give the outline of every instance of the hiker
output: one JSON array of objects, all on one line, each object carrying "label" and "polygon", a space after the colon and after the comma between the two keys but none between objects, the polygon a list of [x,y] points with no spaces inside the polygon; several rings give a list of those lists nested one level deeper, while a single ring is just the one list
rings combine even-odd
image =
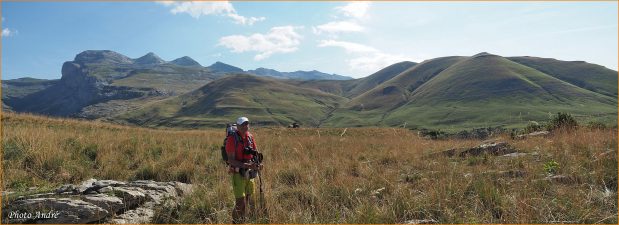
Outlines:
[{"label": "hiker", "polygon": [[227,138],[225,148],[229,165],[229,171],[232,175],[233,190],[235,199],[235,207],[232,214],[233,219],[233,223],[243,223],[247,214],[248,205],[253,211],[254,203],[252,196],[255,192],[255,185],[254,178],[257,176],[258,170],[262,169],[262,164],[255,163],[252,159],[257,156],[256,144],[254,139],[249,131],[249,120],[245,117],[239,117],[237,120],[237,129],[235,138]]}]

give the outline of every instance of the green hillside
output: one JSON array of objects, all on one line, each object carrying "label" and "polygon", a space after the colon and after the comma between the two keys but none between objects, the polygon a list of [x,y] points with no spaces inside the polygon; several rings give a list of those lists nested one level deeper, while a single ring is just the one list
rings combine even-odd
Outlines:
[{"label": "green hillside", "polygon": [[116,120],[145,126],[190,127],[219,126],[231,121],[237,116],[246,115],[254,119],[256,125],[278,126],[296,122],[309,126],[337,127],[372,126],[401,126],[457,130],[492,126],[523,127],[530,121],[544,121],[557,112],[569,112],[582,121],[601,121],[609,124],[616,123],[617,99],[612,97],[577,86],[571,83],[500,56],[484,53],[470,57],[445,57],[428,60],[418,64],[405,62],[388,67],[366,78],[346,81],[310,81],[278,80],[246,75],[228,76],[214,81],[196,90],[183,95],[152,103],[136,111],[120,116]]},{"label": "green hillside", "polygon": [[319,90],[323,92],[341,96],[347,96],[348,91],[360,80],[356,79],[354,80],[282,80],[282,81],[291,85],[306,88]]},{"label": "green hillside", "polygon": [[[61,80],[45,81],[27,79],[3,82],[3,108],[21,112],[38,113],[48,115],[97,119],[151,127],[208,127],[221,126],[242,115],[250,117],[255,125],[282,126],[295,122],[312,127],[399,126],[456,130],[493,126],[523,127],[530,121],[546,121],[549,116],[558,112],[570,113],[582,122],[597,121],[611,125],[617,123],[617,72],[601,66],[579,61],[562,61],[553,59],[530,57],[506,57],[485,53],[469,56],[454,56],[431,59],[418,63],[404,61],[384,68],[364,78],[348,80],[273,79],[268,77],[248,75],[243,72],[218,72],[209,67],[203,67],[187,56],[169,63],[151,53],[137,59],[132,59],[112,51],[89,51],[78,54],[75,60],[63,63]],[[222,63],[215,63],[222,68],[233,67]]]},{"label": "green hillside", "polygon": [[[382,82],[352,99],[347,106],[353,110],[359,111],[379,109],[383,111],[387,111],[399,106],[407,101],[410,93],[445,69],[462,59],[464,57],[444,57],[425,61],[419,64],[393,76],[389,80]],[[367,78],[373,78],[371,76]]]},{"label": "green hillside", "polygon": [[[411,91],[427,81],[448,67],[465,57],[443,57],[425,61],[419,64],[416,64],[409,68],[401,71],[397,74],[393,74],[389,75],[390,79],[380,83],[352,99],[344,107],[337,109],[329,119],[325,122],[325,126],[345,127],[350,126],[365,126],[369,125],[376,126],[382,126],[384,118],[390,111],[406,102]],[[383,77],[387,75],[378,72],[364,79],[369,80],[380,80],[372,76],[378,76]]]},{"label": "green hillside", "polygon": [[128,113],[117,118],[118,120],[145,126],[169,126],[192,127],[219,126],[231,122],[237,117],[243,115],[250,117],[254,125],[286,125],[293,122],[299,122],[311,126],[318,126],[329,112],[347,100],[343,97],[322,92],[318,90],[299,87],[278,80],[248,75],[230,75],[212,82],[192,92],[148,105],[137,111]]},{"label": "green hillside", "polygon": [[382,69],[375,73],[369,76],[356,80],[349,91],[347,91],[346,96],[349,97],[354,97],[360,95],[387,81],[391,80],[392,78],[418,64],[414,62],[403,61],[405,62],[397,63]]},{"label": "green hillside", "polygon": [[581,61],[562,61],[554,59],[534,57],[509,57],[508,59],[530,67],[552,76],[570,83],[579,87],[613,97],[617,98],[617,91],[618,73],[602,66],[588,63]]},{"label": "green hillside", "polygon": [[26,96],[37,92],[47,88],[56,84],[60,80],[49,80],[26,77],[24,78],[15,79],[9,80],[2,80],[2,97],[3,99],[21,98]]},{"label": "green hillside", "polygon": [[160,66],[156,69],[144,69],[132,71],[129,75],[123,78],[112,81],[111,85],[116,86],[120,86],[140,88],[152,88],[172,95],[181,94],[194,90],[217,78],[219,75],[214,74],[203,68],[195,67],[190,67],[171,65],[169,64],[164,66]]},{"label": "green hillside", "polygon": [[390,112],[383,122],[392,125],[405,123],[413,125],[448,128],[453,127],[472,127],[523,124],[530,120],[542,121],[547,119],[549,115],[558,112],[568,112],[585,120],[589,119],[593,115],[599,119],[609,122],[616,118],[617,110],[617,99],[613,98],[578,87],[529,67],[522,65],[499,56],[487,54],[480,54],[455,64],[424,84],[413,92],[409,101],[401,107]]}]

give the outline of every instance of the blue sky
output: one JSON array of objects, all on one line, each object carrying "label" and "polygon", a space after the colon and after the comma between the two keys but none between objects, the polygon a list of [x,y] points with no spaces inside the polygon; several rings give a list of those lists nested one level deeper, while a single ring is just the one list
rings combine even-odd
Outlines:
[{"label": "blue sky", "polygon": [[583,60],[617,70],[618,53],[617,2],[337,2],[2,2],[2,80],[29,77],[52,79],[60,78],[62,62],[74,60],[75,55],[85,50],[112,50],[135,59],[151,51],[168,61],[188,55],[206,67],[218,60],[247,70],[264,67],[281,71],[312,70],[351,76],[357,78],[367,76],[388,65],[405,60],[418,62],[438,57],[457,55],[467,56],[485,52],[506,56],[535,56],[568,60]]}]

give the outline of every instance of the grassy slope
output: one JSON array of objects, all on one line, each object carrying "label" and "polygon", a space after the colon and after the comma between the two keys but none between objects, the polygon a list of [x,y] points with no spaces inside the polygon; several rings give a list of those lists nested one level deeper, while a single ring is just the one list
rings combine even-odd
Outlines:
[{"label": "grassy slope", "polygon": [[[286,125],[293,122],[301,122],[302,124],[315,125],[319,124],[328,111],[347,100],[342,97],[311,89],[296,87],[278,80],[247,75],[236,75],[214,81],[195,91],[176,97],[149,105],[137,111],[120,116],[119,119],[147,126],[219,126],[232,121],[238,116],[247,115],[255,124],[270,125]],[[239,84],[239,79],[244,82]]]},{"label": "grassy slope", "polygon": [[358,80],[307,80],[303,81],[297,80],[281,80],[282,82],[287,83],[291,85],[296,86],[303,88],[315,89],[323,92],[341,96],[346,96],[349,90],[355,85]]},{"label": "grassy slope", "polygon": [[185,93],[198,88],[213,80],[213,77],[209,75],[193,74],[172,74],[148,72],[140,72],[132,76],[114,81],[111,85],[118,86],[123,86],[143,88],[152,88],[166,92],[177,94]]},{"label": "grassy slope", "polygon": [[391,65],[369,76],[358,79],[340,81],[338,80],[321,80],[299,81],[285,81],[295,85],[297,85],[301,87],[317,89],[324,92],[351,98],[362,94],[380,84],[389,80],[404,71],[416,65],[417,63],[405,61]]},{"label": "grassy slope", "polygon": [[[152,104],[136,112],[121,116],[121,120],[149,126],[172,126],[191,127],[214,126],[228,122],[238,115],[251,115],[260,125],[284,125],[296,121],[309,126],[317,125],[339,127],[401,125],[405,123],[412,126],[453,130],[492,126],[523,127],[529,120],[542,121],[557,112],[569,112],[582,121],[598,120],[607,123],[616,123],[616,99],[584,89],[502,57],[488,54],[481,54],[473,57],[447,57],[430,60],[412,67],[399,74],[376,73],[374,77],[349,81],[287,81],[249,77],[233,77],[214,82],[192,93]],[[347,96],[372,82],[380,82],[376,87],[355,97],[351,100],[339,96]],[[387,68],[382,72],[400,70],[411,63],[401,63],[396,66]],[[234,79],[242,79],[244,83],[240,87]]]},{"label": "grassy slope", "polygon": [[529,57],[509,57],[508,59],[538,70],[552,76],[570,83],[579,87],[613,97],[617,98],[617,85],[618,79],[617,72],[601,66],[580,61],[575,62],[565,61],[561,61],[547,58]]},{"label": "grassy slope", "polygon": [[[342,127],[379,125],[383,119],[383,115],[395,106],[403,102],[406,98],[403,93],[407,89],[415,85],[417,81],[421,81],[436,74],[435,73],[454,63],[452,59],[458,58],[456,57],[445,57],[424,62],[419,64],[407,62],[400,63],[395,66],[386,68],[366,78],[359,79],[355,85],[356,89],[359,93],[353,91],[349,92],[354,98],[342,107],[334,111],[332,116],[325,122],[324,126]],[[386,72],[394,72],[398,74],[390,74]],[[385,93],[385,89],[390,90]]]},{"label": "grassy slope", "polygon": [[347,105],[350,109],[363,110],[383,109],[381,111],[388,111],[402,103],[406,102],[410,93],[445,69],[462,59],[462,57],[446,57],[426,61],[401,72],[390,79],[372,86],[372,88],[355,97]]},{"label": "grassy slope", "polygon": [[480,55],[460,62],[454,65],[423,85],[413,92],[410,101],[405,105],[392,112],[384,121],[388,124],[401,124],[405,122],[416,125],[449,128],[487,126],[523,124],[530,120],[541,120],[547,118],[549,113],[561,111],[573,113],[578,117],[586,117],[586,115],[601,115],[607,123],[616,119],[617,103],[616,99],[583,89],[533,69],[498,56],[490,55]]},{"label": "grassy slope", "polygon": [[1,91],[2,103],[2,110],[13,110],[12,106],[20,99],[31,94],[33,94],[43,90],[54,85],[60,81],[58,80],[52,80],[38,79],[26,77],[27,78],[22,78],[10,80],[5,80],[1,81],[2,85]]},{"label": "grassy slope", "polygon": [[398,63],[394,64],[382,69],[371,75],[357,80],[354,85],[346,94],[347,97],[355,97],[360,95],[387,81],[391,80],[392,78],[418,64],[414,62],[405,61]]},{"label": "grassy slope", "polygon": [[[617,131],[580,129],[570,133],[558,132],[546,138],[534,138],[514,140],[501,136],[493,137],[508,142],[521,152],[534,154],[512,158],[487,155],[468,158],[433,156],[427,154],[452,148],[471,147],[478,145],[479,140],[427,140],[408,130],[387,128],[309,129],[262,128],[252,130],[259,148],[265,155],[265,170],[262,174],[266,202],[272,223],[402,223],[415,219],[433,219],[443,224],[458,223],[482,224],[497,223],[507,224],[542,223],[617,223]],[[225,133],[220,129],[192,131],[157,130],[119,126],[96,122],[55,119],[17,114],[4,114],[2,120],[3,178],[2,189],[17,192],[14,196],[3,197],[3,204],[34,185],[39,192],[51,191],[65,183],[78,184],[89,178],[95,179],[177,181],[193,183],[196,188],[193,194],[186,196],[181,204],[157,210],[154,223],[183,224],[231,223],[230,212],[234,205],[229,176],[218,152]],[[555,174],[566,175],[571,182],[551,182],[545,180],[544,165],[553,161],[559,163]]]},{"label": "grassy slope", "polygon": [[168,63],[156,65],[120,64],[115,64],[106,62],[100,63],[86,63],[84,66],[87,76],[91,76],[108,82],[114,86],[120,86],[142,88],[154,88],[159,90],[181,94],[199,87],[209,82],[218,77],[205,68],[189,66],[181,66]]},{"label": "grassy slope", "polygon": [[[200,67],[184,66],[180,66],[168,63],[149,67],[149,69],[142,68],[143,66],[135,65],[113,69],[115,70],[123,70],[125,75],[109,80],[112,86],[128,87],[141,89],[146,88],[152,88],[164,96],[149,96],[137,98],[115,100],[100,102],[84,107],[77,116],[83,117],[114,121],[112,117],[141,108],[143,105],[147,105],[161,100],[161,99],[171,95],[173,96],[183,94],[196,89],[210,82],[219,76],[212,73],[207,69]],[[105,76],[106,71],[111,70],[110,65],[102,64],[92,65],[94,71],[91,75],[99,77]]]},{"label": "grassy slope", "polygon": [[[285,125],[292,122],[298,122],[310,126],[318,125],[339,127],[352,126],[388,126],[405,124],[431,128],[457,129],[496,125],[523,126],[530,120],[544,120],[558,111],[570,112],[583,121],[598,120],[609,123],[616,123],[617,103],[616,72],[595,65],[529,57],[512,57],[508,59],[490,55],[478,55],[478,57],[446,57],[429,60],[420,64],[405,62],[392,65],[366,78],[344,81],[325,81],[261,80],[255,88],[247,88],[249,95],[242,95],[239,89],[230,90],[222,87],[235,87],[234,82],[209,86],[206,90],[162,101],[161,98],[149,98],[111,101],[88,106],[83,111],[95,115],[110,116],[145,105],[143,109],[119,117],[119,121],[130,121],[151,126],[215,126],[229,121],[239,114],[251,115],[266,125]],[[186,93],[218,78],[202,68],[181,67],[169,64],[160,65],[153,69],[138,69],[121,66],[114,68],[107,64],[92,64],[88,69],[92,76],[110,79],[112,85],[142,88],[155,88],[174,95]],[[62,104],[51,105],[48,107],[65,107],[75,95],[65,92]]]},{"label": "grassy slope", "polygon": [[30,78],[18,78],[20,79],[6,80],[2,81],[2,99],[11,98],[20,98],[36,92],[40,91],[57,83],[60,80],[50,80]]}]

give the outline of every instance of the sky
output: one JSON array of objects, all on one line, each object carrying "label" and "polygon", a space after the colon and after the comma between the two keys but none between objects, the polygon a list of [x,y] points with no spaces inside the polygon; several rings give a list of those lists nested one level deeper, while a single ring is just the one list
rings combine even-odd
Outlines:
[{"label": "sky", "polygon": [[585,61],[617,70],[618,52],[618,2],[347,2],[163,2],[1,2],[2,31],[1,46],[1,75],[3,80],[27,77],[46,79],[60,79],[62,63],[74,60],[75,55],[86,50],[111,50],[135,59],[153,51],[167,62],[186,55],[207,66],[219,61],[248,70],[264,67],[284,72],[317,70],[322,72],[362,78],[392,64],[403,61],[421,62],[433,58],[458,55],[469,56],[484,52],[505,56],[533,56],[572,61]]}]

